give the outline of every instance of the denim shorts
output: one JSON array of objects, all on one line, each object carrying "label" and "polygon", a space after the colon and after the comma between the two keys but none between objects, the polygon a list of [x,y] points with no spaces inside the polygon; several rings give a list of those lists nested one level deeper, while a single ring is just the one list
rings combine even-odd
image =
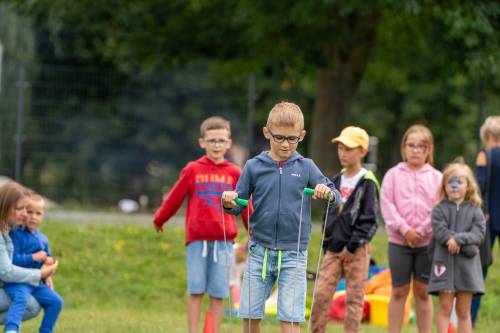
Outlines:
[{"label": "denim shorts", "polygon": [[238,317],[249,319],[260,319],[264,318],[265,303],[272,291],[276,281],[278,282],[278,299],[277,316],[278,320],[288,322],[303,322],[305,317],[306,281],[307,251],[283,251],[268,249],[250,240],[249,245],[249,254],[247,267],[244,274]]},{"label": "denim shorts", "polygon": [[230,269],[232,261],[233,251],[233,243],[230,241],[214,241],[210,240],[206,241],[194,241],[189,243],[186,248],[186,260],[188,279],[188,294],[203,294],[207,293],[210,296],[218,298],[227,298],[229,293],[229,281]]}]

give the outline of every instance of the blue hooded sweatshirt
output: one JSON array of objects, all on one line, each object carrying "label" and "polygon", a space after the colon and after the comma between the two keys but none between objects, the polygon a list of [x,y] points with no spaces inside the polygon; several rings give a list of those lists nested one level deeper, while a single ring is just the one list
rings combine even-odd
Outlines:
[{"label": "blue hooded sweatshirt", "polygon": [[[302,196],[304,187],[315,188],[317,184],[324,184],[331,188],[335,196],[335,204],[340,203],[340,194],[335,188],[333,183],[326,177],[321,172],[311,159],[305,158],[297,152],[293,153],[290,158],[281,165],[270,157],[268,152],[263,152],[247,162],[235,188],[239,198],[247,199],[251,197],[254,210],[249,222],[249,228],[252,240],[267,248],[283,250],[297,250]],[[311,229],[311,199],[309,195],[304,195],[302,218],[302,224],[300,232],[300,250],[307,250]],[[244,207],[239,206],[225,211],[231,214],[240,214]]]}]

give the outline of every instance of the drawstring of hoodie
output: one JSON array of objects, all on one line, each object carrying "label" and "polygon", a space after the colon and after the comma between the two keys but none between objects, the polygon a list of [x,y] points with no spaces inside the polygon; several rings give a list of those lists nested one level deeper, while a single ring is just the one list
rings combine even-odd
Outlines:
[{"label": "drawstring of hoodie", "polygon": [[[266,247],[264,251],[264,256],[262,270],[261,275],[262,277],[262,281],[265,281],[267,273],[267,268],[268,254],[268,250]],[[277,270],[278,268],[277,276],[278,281],[279,279],[281,267],[282,257],[282,250],[278,250],[278,261],[277,266],[278,264]]]},{"label": "drawstring of hoodie", "polygon": [[[217,249],[218,251],[218,241],[216,240],[214,240],[213,253],[213,262],[216,263],[218,262]],[[203,242],[202,254],[202,258],[206,258],[208,255],[208,242],[209,241],[205,240]]]},{"label": "drawstring of hoodie", "polygon": [[[224,213],[223,200],[222,196],[220,201],[221,207],[221,212],[223,231],[224,236],[225,252],[225,264],[229,266],[228,260],[228,256],[229,252],[227,246],[226,232],[225,223]],[[248,276],[248,287],[249,291],[248,304],[249,309],[251,309],[251,298],[250,296],[251,282],[249,274],[245,274]],[[230,305],[229,318],[232,322],[232,308],[233,304],[232,301],[231,292],[229,292],[229,301]],[[251,234],[250,227],[250,210],[247,206],[247,215],[248,231],[249,235]],[[249,263],[250,254],[247,255],[246,263],[247,269],[246,273],[250,272],[249,271]],[[252,323],[250,319],[248,321],[248,332],[252,332]],[[249,241],[247,245],[249,247],[250,243]]]}]

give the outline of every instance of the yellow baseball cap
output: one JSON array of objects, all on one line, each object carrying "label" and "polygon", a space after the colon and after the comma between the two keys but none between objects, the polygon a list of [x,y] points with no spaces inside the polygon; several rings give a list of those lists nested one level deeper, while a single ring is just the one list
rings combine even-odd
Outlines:
[{"label": "yellow baseball cap", "polygon": [[359,127],[351,126],[347,126],[349,127],[344,128],[339,136],[331,140],[332,143],[341,143],[348,147],[348,148],[352,148],[361,147],[368,150],[369,141],[369,137],[366,131]]}]

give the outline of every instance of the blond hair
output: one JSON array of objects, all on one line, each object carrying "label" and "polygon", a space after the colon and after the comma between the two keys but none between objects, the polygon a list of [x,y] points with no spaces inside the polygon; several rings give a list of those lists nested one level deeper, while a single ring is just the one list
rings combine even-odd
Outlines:
[{"label": "blond hair", "polygon": [[224,118],[219,116],[213,116],[206,119],[201,123],[200,128],[200,134],[202,138],[204,137],[207,131],[212,130],[226,129],[229,133],[229,137],[231,137],[231,131],[230,122]]},{"label": "blond hair", "polygon": [[459,158],[453,162],[447,165],[443,171],[443,175],[441,184],[439,189],[438,198],[439,202],[447,198],[446,190],[446,186],[449,182],[452,176],[465,176],[467,183],[467,188],[465,196],[465,200],[470,201],[475,207],[480,207],[482,203],[478,186],[472,171],[470,167],[463,162],[463,159]]},{"label": "blond hair", "polygon": [[299,127],[299,131],[304,129],[304,117],[302,112],[299,106],[293,103],[289,102],[282,101],[274,106],[269,113],[266,126],[271,127],[275,126],[292,128]]},{"label": "blond hair", "polygon": [[423,125],[418,124],[412,126],[408,128],[404,134],[401,142],[400,151],[403,161],[406,161],[406,157],[404,151],[404,150],[408,136],[414,133],[419,133],[423,134],[425,138],[424,141],[427,146],[427,151],[426,149],[427,154],[425,162],[433,166],[434,158],[433,160],[434,147],[433,136],[431,132],[427,127]]},{"label": "blond hair", "polygon": [[10,228],[8,219],[13,209],[15,209],[17,202],[24,197],[30,195],[29,191],[21,185],[15,182],[10,182],[0,187],[0,232],[3,233],[7,232]]},{"label": "blond hair", "polygon": [[487,117],[480,129],[480,136],[482,141],[485,146],[489,138],[493,138],[496,141],[500,141],[500,116],[490,116],[488,117]]},{"label": "blond hair", "polygon": [[30,194],[30,200],[41,202],[45,203],[45,200],[43,196],[35,192],[34,192]]}]

